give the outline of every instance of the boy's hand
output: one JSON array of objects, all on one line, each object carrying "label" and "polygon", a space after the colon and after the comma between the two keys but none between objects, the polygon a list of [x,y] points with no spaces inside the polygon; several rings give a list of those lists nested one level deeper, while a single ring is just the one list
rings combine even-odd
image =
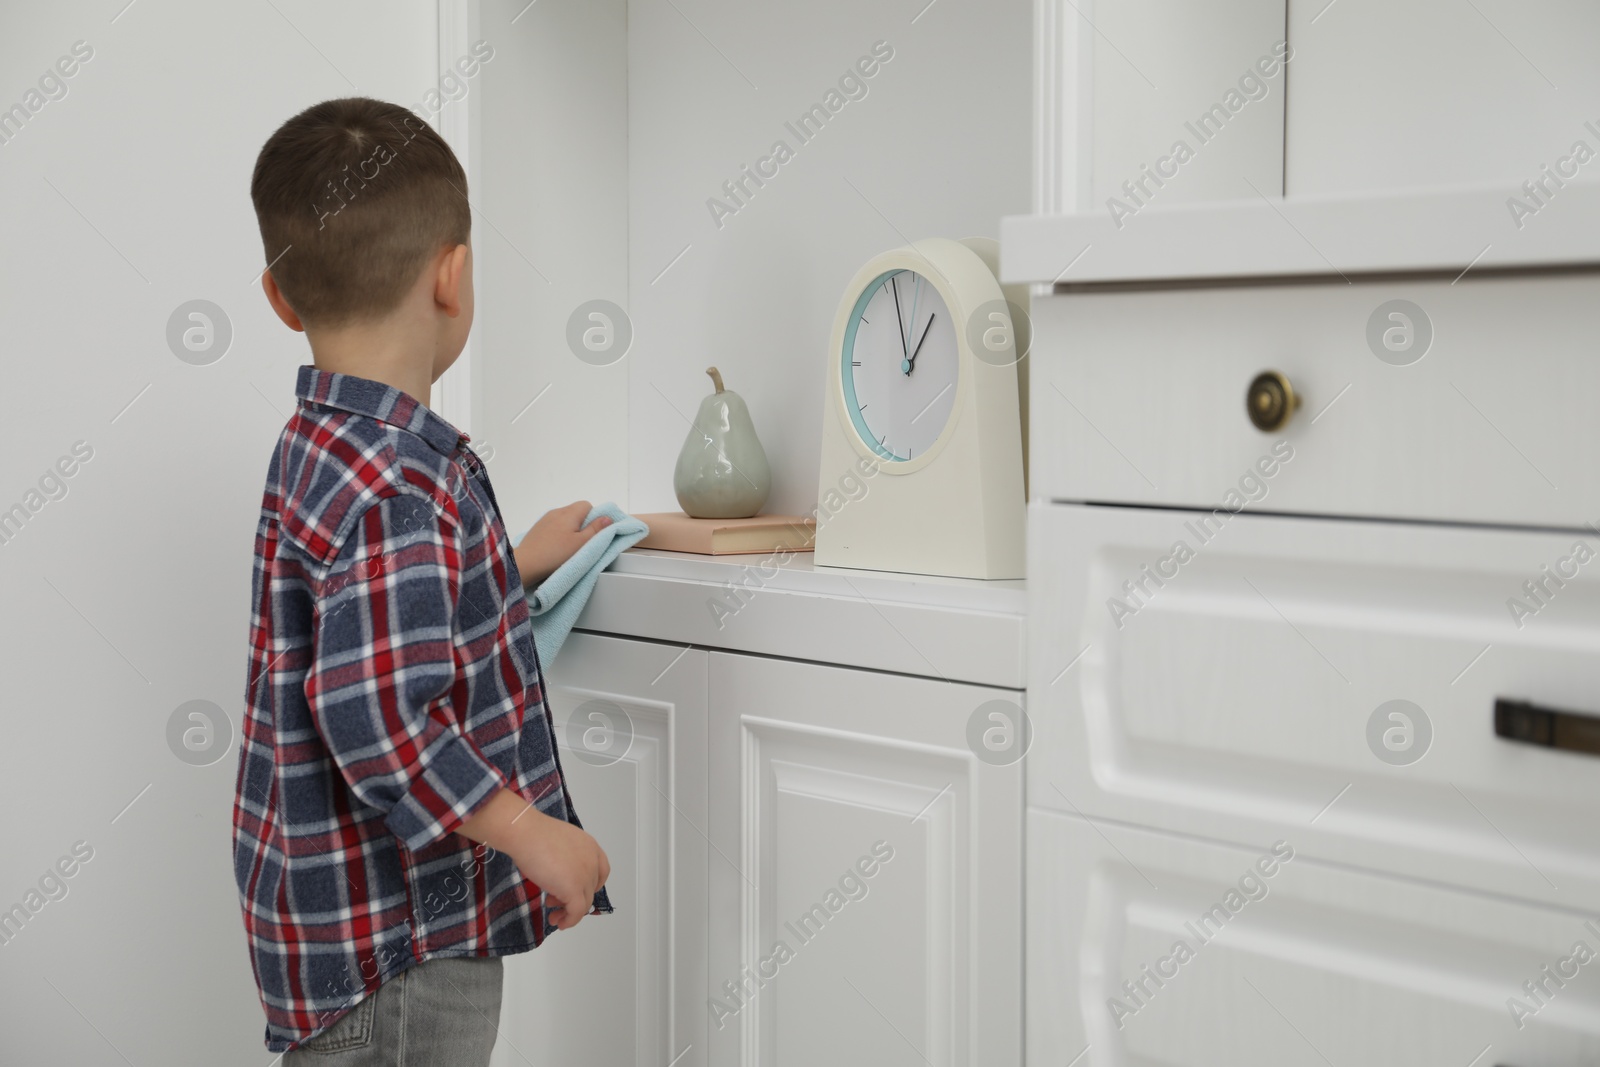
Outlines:
[{"label": "boy's hand", "polygon": [[533,588],[540,584],[576,553],[595,534],[612,524],[612,520],[603,516],[586,526],[582,525],[592,508],[588,501],[579,501],[547,513],[533,525],[514,551],[516,561],[524,588]]},{"label": "boy's hand", "polygon": [[593,895],[608,881],[610,871],[608,858],[594,838],[576,826],[538,811],[513,791],[503,788],[458,828],[462,834],[508,855],[524,877],[538,884],[544,890],[552,924],[559,929],[569,929],[590,912]]},{"label": "boy's hand", "polygon": [[590,911],[594,895],[610,877],[609,861],[603,850],[587,832],[563,820],[530,809],[524,819],[535,821],[525,836],[529,839],[528,846],[510,854],[520,872],[543,888],[550,911],[549,920],[557,929],[564,930],[577,925]]}]

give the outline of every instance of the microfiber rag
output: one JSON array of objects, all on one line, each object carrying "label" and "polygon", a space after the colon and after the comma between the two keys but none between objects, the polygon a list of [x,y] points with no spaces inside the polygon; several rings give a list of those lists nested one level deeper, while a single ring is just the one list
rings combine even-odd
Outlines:
[{"label": "microfiber rag", "polygon": [[528,595],[535,644],[542,666],[547,669],[555,658],[591,595],[600,575],[619,554],[645,537],[649,531],[645,523],[625,513],[614,503],[609,502],[593,508],[584,522],[585,527],[601,517],[611,518],[611,524],[595,534],[568,560]]}]

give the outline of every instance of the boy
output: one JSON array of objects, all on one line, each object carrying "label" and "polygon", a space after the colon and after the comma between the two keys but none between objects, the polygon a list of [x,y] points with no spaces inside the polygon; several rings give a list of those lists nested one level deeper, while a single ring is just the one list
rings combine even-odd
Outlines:
[{"label": "boy", "polygon": [[284,1063],[350,1067],[384,1064],[486,1065],[497,1035],[503,955],[525,951],[592,912],[609,912],[607,856],[577,822],[558,758],[523,589],[541,582],[604,524],[580,528],[590,507],[584,501],[548,514],[512,549],[486,472],[465,437],[427,407],[431,387],[464,347],[473,316],[469,207],[463,170],[445,143],[409,110],[355,97],[318,104],[284,123],[258,155],[250,187],[269,267],[261,279],[268,301],[285,324],[307,335],[315,364],[299,369],[298,404],[270,462],[255,549],[247,701],[234,804],[234,864],[270,1051],[285,1051]]}]

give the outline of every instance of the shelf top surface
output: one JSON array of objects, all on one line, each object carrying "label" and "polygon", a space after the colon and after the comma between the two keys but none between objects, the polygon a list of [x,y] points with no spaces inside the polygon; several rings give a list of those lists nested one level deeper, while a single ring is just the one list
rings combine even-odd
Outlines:
[{"label": "shelf top surface", "polygon": [[816,566],[811,552],[795,552],[781,564],[773,554],[708,555],[635,548],[621,554],[608,570],[613,573],[708,584],[720,588],[746,579],[764,588],[802,594],[857,597],[888,602],[1017,616],[1026,615],[1026,583],[1022,580],[984,580]]}]

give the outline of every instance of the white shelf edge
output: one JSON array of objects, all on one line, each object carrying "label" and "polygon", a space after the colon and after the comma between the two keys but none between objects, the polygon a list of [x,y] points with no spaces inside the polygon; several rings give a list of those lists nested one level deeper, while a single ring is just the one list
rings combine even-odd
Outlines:
[{"label": "white shelf edge", "polygon": [[[577,625],[584,630],[899,673],[1020,690],[1025,685],[1026,585],[1021,581],[993,582],[814,567],[808,554],[798,554],[778,568],[759,555],[724,557],[632,550],[621,555],[601,577]],[[729,592],[730,583],[747,591],[741,598]],[[733,610],[712,611],[713,601]]]},{"label": "white shelf edge", "polygon": [[1149,283],[1298,276],[1348,277],[1393,273],[1466,273],[1513,268],[1600,266],[1600,183],[1570,183],[1546,200],[1536,213],[1514,218],[1509,200],[1533,203],[1521,189],[1496,186],[1343,196],[1245,200],[1147,208],[1117,226],[1107,211],[1008,217],[1001,220],[1001,273],[1003,282],[1037,284]]}]

